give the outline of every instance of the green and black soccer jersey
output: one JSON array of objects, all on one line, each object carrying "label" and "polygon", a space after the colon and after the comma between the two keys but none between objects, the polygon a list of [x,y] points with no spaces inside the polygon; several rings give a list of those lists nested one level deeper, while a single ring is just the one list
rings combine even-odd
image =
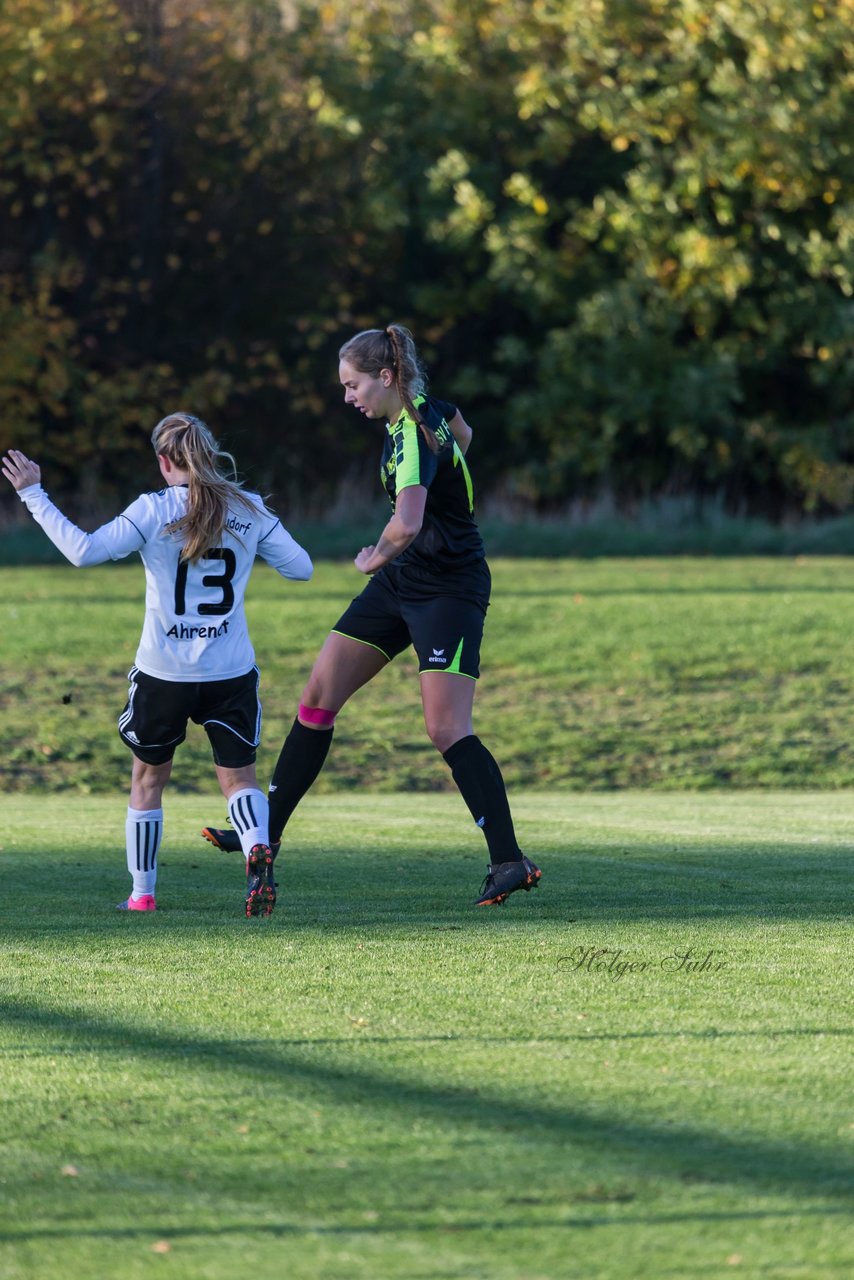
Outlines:
[{"label": "green and black soccer jersey", "polygon": [[395,422],[388,424],[381,464],[381,479],[394,509],[398,493],[407,486],[420,485],[428,490],[422,528],[414,540],[394,562],[399,565],[410,565],[428,573],[444,573],[460,569],[484,558],[484,547],[474,516],[473,487],[468,467],[448,425],[457,412],[456,405],[428,396],[418,396],[414,403],[428,426],[434,431],[440,446],[438,455],[431,450],[421,429],[405,410]]},{"label": "green and black soccer jersey", "polygon": [[474,519],[472,482],[467,466],[448,424],[458,412],[453,404],[421,395],[414,404],[436,436],[440,446],[438,454],[431,450],[418,424],[404,411],[396,421],[388,424],[381,468],[382,481],[394,508],[400,490],[418,484],[428,490],[421,532],[402,553],[376,573],[338,621],[333,631],[375,648],[390,660],[413,644],[417,654],[420,674],[446,672],[478,679],[480,649],[491,582],[480,533]]}]

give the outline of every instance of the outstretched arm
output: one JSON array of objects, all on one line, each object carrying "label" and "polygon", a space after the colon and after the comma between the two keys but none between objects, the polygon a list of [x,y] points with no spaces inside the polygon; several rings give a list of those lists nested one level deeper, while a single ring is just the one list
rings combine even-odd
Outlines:
[{"label": "outstretched arm", "polygon": [[145,541],[139,529],[127,516],[122,515],[90,534],[83,531],[64,516],[51,500],[40,484],[41,473],[39,466],[20,451],[11,449],[2,459],[2,472],[16,490],[34,518],[54,544],[71,563],[78,567],[103,563],[111,559],[119,559],[140,548]]}]

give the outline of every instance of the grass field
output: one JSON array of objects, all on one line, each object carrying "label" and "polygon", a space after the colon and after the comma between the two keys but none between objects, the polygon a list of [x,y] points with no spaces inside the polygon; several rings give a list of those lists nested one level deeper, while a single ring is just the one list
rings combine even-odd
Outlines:
[{"label": "grass field", "polygon": [[[414,663],[403,656],[341,715],[327,772],[292,820],[281,867],[281,902],[270,920],[243,920],[241,860],[217,853],[196,836],[202,822],[224,820],[204,738],[197,729],[180,750],[167,806],[156,915],[130,918],[113,909],[129,890],[122,844],[129,758],[114,733],[142,617],[140,567],[0,569],[0,695],[6,743],[0,882],[0,1279],[353,1280],[709,1280],[724,1276],[842,1280],[854,1273],[850,918],[854,841],[854,561],[823,560],[496,561],[477,726],[506,769],[522,845],[544,869],[542,890],[480,912],[471,907],[486,864],[485,847],[421,726]],[[260,570],[247,609],[265,680],[264,775],[278,748],[318,642],[361,581],[347,565],[320,564],[311,584],[288,585]]]},{"label": "grass field", "polygon": [[[639,788],[675,789],[783,787],[854,788],[854,559],[803,559],[495,560],[476,724],[514,787],[594,789]],[[126,786],[130,757],[115,732],[141,627],[144,577],[139,563],[89,569],[25,567],[0,569],[0,703],[4,724],[4,780],[7,790],[40,788],[111,792]],[[262,565],[251,584],[247,611],[261,669],[265,719],[262,773],[271,768],[319,644],[363,581],[350,565],[320,563],[310,584],[287,584]],[[344,787],[433,792],[453,787],[447,768],[426,740],[421,718],[415,661],[405,654],[346,707],[336,725],[336,743],[319,785],[330,791]],[[204,735],[194,731],[181,751],[173,779],[176,788],[193,789],[208,785],[211,763]]]},{"label": "grass field", "polygon": [[370,1280],[431,1278],[660,1280],[664,1277],[850,1277],[854,1264],[851,1229],[854,1119],[851,1103],[850,885],[854,795],[524,794],[516,805],[522,840],[544,867],[543,888],[485,912],[470,908],[485,858],[457,797],[345,795],[310,797],[293,821],[281,902],[270,920],[242,920],[240,864],[194,837],[210,796],[172,798],[155,915],[126,917],[111,906],[126,894],[120,797],[7,797],[0,867],[0,1081],[0,1275],[5,1280],[168,1276]]}]

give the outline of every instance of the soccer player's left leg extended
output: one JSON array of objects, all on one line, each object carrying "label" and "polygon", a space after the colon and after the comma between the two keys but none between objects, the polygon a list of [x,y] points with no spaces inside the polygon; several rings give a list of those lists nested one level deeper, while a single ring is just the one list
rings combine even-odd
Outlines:
[{"label": "soccer player's left leg extended", "polygon": [[298,714],[284,743],[272,775],[270,786],[270,825],[272,838],[278,841],[294,809],[316,779],[325,762],[332,740],[335,716],[354,693],[373,678],[388,662],[386,655],[374,647],[332,631],[324,642],[301,696]]}]

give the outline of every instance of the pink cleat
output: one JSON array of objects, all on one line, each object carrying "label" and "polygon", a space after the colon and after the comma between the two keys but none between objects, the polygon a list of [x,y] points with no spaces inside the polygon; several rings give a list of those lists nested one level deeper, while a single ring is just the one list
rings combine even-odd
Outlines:
[{"label": "pink cleat", "polygon": [[156,903],[154,895],[150,894],[145,894],[136,899],[132,895],[124,902],[116,905],[118,910],[128,911],[147,912],[156,910]]}]

